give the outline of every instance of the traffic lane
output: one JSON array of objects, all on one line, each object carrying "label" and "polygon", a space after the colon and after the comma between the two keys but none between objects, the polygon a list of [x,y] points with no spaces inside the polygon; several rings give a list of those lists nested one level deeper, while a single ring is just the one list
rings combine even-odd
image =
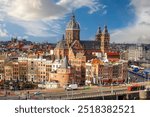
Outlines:
[{"label": "traffic lane", "polygon": [[[43,94],[49,93],[53,95],[54,94],[60,94],[65,92],[69,92],[73,91],[71,90],[69,91],[68,89],[68,91],[62,88],[59,89],[61,90],[53,89],[47,89],[41,90],[29,91],[30,94],[34,94],[36,92],[41,92]],[[77,90],[73,90],[74,92],[85,91],[85,92],[88,91],[86,92],[92,91],[96,91],[101,89],[104,90],[109,90],[112,86],[92,86],[88,89],[83,88],[85,87],[79,87]],[[126,88],[126,86],[124,85],[121,85],[117,86],[113,86],[114,90],[115,89],[120,88]]]},{"label": "traffic lane", "polygon": [[47,99],[56,100],[63,99],[67,99],[77,97],[82,97],[87,96],[100,95],[102,96],[107,95],[114,95],[116,93],[121,93],[125,91],[128,91],[126,90],[119,90],[115,91],[115,89],[112,93],[112,91],[106,91],[102,93],[103,92],[95,92],[85,93],[79,94],[73,95],[75,94],[66,96],[62,96],[56,97],[58,96],[52,97],[44,97]]},{"label": "traffic lane", "polygon": [[43,94],[39,96],[36,96],[36,98],[47,98],[54,99],[67,97],[76,96],[85,95],[89,95],[94,94],[92,95],[97,94],[101,94],[99,93],[105,94],[112,93],[112,89],[113,91],[114,92],[123,91],[127,91],[127,88],[123,88],[113,89],[112,88],[108,90],[106,90],[100,91],[102,90],[98,90],[94,91],[96,90],[92,91],[93,90],[87,91],[82,90],[84,91],[72,91],[64,92],[60,94],[54,94],[52,95],[51,93],[47,94]]}]

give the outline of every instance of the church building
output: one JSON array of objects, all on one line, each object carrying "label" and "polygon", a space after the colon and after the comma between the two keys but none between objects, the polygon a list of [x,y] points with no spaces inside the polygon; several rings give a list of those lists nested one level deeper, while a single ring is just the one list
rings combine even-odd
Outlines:
[{"label": "church building", "polygon": [[80,26],[78,22],[77,22],[74,13],[71,17],[71,18],[66,27],[65,35],[62,36],[62,40],[59,41],[56,46],[54,50],[55,59],[63,59],[66,57],[67,57],[68,63],[71,67],[72,77],[70,82],[73,83],[84,84],[85,82],[85,63],[89,60],[96,58],[96,53],[100,53],[104,54],[108,52],[109,52],[110,46],[110,35],[108,31],[107,26],[105,26],[103,32],[100,27],[98,29],[95,36],[95,39],[91,40],[81,40],[80,37]]}]

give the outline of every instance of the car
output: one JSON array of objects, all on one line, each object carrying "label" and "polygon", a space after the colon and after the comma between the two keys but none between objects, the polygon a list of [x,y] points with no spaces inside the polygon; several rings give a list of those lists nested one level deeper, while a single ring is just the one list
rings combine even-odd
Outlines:
[{"label": "car", "polygon": [[118,86],[120,84],[118,83],[112,83],[111,86]]},{"label": "car", "polygon": [[34,95],[41,95],[42,94],[39,90],[38,92],[34,92]]},{"label": "car", "polygon": [[76,84],[70,84],[66,87],[64,88],[67,90],[77,90],[78,89],[78,85]]}]

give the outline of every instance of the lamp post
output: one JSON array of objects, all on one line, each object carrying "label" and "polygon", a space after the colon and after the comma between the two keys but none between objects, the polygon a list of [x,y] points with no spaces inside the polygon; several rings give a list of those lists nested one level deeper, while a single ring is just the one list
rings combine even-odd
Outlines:
[{"label": "lamp post", "polygon": [[102,77],[98,77],[99,81],[99,85],[101,96],[102,94],[102,99],[104,100],[103,90],[102,89],[102,85],[101,81]]},{"label": "lamp post", "polygon": [[73,88],[72,90],[72,99],[73,97]]},{"label": "lamp post", "polygon": [[7,95],[5,83],[5,77],[4,79],[4,84],[3,82],[4,87],[4,91],[6,97]]}]

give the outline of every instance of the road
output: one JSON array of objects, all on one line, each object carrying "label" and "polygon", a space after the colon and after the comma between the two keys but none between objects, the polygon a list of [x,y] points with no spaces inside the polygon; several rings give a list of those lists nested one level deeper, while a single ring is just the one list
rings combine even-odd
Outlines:
[{"label": "road", "polygon": [[[2,96],[0,98],[2,100],[7,100],[12,99],[10,100],[15,100],[22,99],[20,100],[28,99],[39,100],[48,99],[50,100],[63,99],[72,97],[77,96],[89,95],[102,94],[104,95],[109,94],[116,92],[120,92],[125,91],[127,90],[127,86],[122,85],[120,86],[114,86],[102,87],[96,86],[92,87],[89,89],[85,89],[82,87],[77,90],[67,91],[61,88],[58,91],[58,88],[56,93],[56,89],[47,90],[38,90],[39,91],[42,93],[38,95],[35,95],[34,92],[36,91],[37,93],[37,90],[32,91],[27,91],[23,93],[24,92],[16,92],[16,93],[15,97],[14,95]],[[13,91],[12,93],[14,93]]]}]

